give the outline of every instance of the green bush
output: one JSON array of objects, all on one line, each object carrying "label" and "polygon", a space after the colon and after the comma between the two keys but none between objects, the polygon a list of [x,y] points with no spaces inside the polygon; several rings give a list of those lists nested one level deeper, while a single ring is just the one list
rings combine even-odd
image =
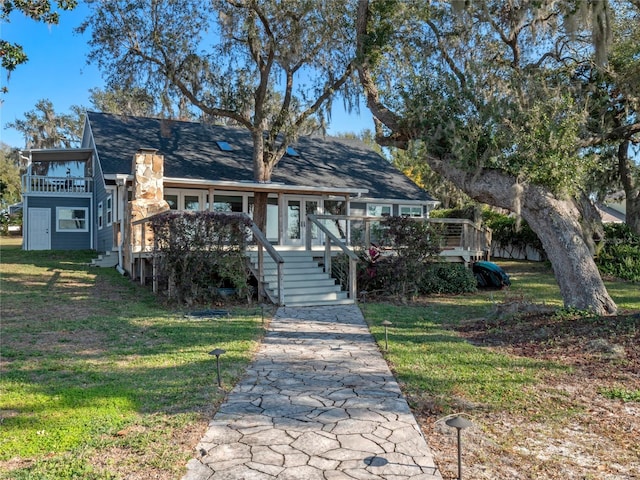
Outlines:
[{"label": "green bush", "polygon": [[468,293],[475,292],[477,288],[477,281],[471,269],[468,268],[461,264],[438,262],[426,266],[420,279],[419,291],[423,294],[449,294]]},{"label": "green bush", "polygon": [[507,215],[488,209],[483,211],[482,217],[484,224],[492,230],[492,244],[505,248],[512,247],[523,250],[528,246],[537,250],[544,258],[545,254],[541,241],[524,220],[518,222],[516,217]]},{"label": "green bush", "polygon": [[607,224],[604,226],[605,234],[604,245],[601,245],[596,261],[599,269],[602,274],[622,279],[636,282],[640,282],[640,237],[634,234],[626,224]]},{"label": "green bush", "polygon": [[163,282],[171,298],[181,303],[205,303],[220,296],[219,288],[226,287],[235,288],[239,297],[247,294],[249,274],[246,264],[245,250],[249,221],[245,216],[213,212],[178,212],[170,211],[153,217],[151,224],[154,232],[155,250],[158,259],[159,277]]},{"label": "green bush", "polygon": [[364,290],[378,295],[408,297],[419,295],[439,293],[463,293],[475,291],[477,283],[472,271],[460,264],[438,262],[440,238],[439,227],[402,217],[391,217],[380,224],[381,245],[388,248],[380,250],[376,245],[358,252],[360,259],[358,266],[358,284],[360,291]]}]

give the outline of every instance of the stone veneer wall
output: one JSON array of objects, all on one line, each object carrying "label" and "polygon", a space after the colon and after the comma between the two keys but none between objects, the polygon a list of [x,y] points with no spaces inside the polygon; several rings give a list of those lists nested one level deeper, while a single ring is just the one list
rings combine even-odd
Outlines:
[{"label": "stone veneer wall", "polygon": [[143,246],[143,231],[141,226],[134,226],[132,222],[169,210],[169,205],[164,199],[163,177],[164,171],[164,157],[155,150],[139,150],[134,156],[132,164],[132,172],[134,176],[133,187],[133,200],[127,203],[127,221],[125,236],[125,255],[127,259],[126,265],[133,267],[133,255],[142,249],[150,250],[154,244],[153,233],[149,225],[145,226]]}]

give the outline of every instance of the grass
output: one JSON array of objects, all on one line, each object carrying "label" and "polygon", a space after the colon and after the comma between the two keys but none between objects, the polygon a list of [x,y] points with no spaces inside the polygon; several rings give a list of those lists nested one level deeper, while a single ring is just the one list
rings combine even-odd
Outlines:
[{"label": "grass", "polygon": [[223,398],[225,391],[217,388],[214,359],[207,353],[217,346],[228,352],[221,358],[223,386],[231,386],[243,373],[263,333],[259,311],[234,309],[230,317],[211,320],[195,320],[185,317],[182,312],[162,307],[148,291],[132,283],[114,270],[88,267],[92,252],[23,252],[14,241],[3,239],[1,247],[2,301],[1,345],[0,456],[0,478],[22,479],[111,478],[151,478],[173,478],[180,476],[197,440],[213,409]]},{"label": "grass", "polygon": [[[419,397],[427,396],[437,398],[436,410],[451,412],[466,402],[481,404],[484,408],[496,410],[522,411],[530,407],[530,388],[546,376],[557,376],[567,374],[572,368],[561,363],[516,356],[471,344],[455,333],[454,328],[467,321],[492,315],[496,305],[511,302],[533,301],[558,309],[558,316],[562,315],[562,301],[550,268],[543,263],[527,265],[526,272],[512,276],[513,288],[509,290],[489,290],[467,295],[430,297],[425,305],[396,305],[388,303],[367,303],[365,317],[380,347],[384,350],[384,328],[380,325],[384,319],[394,323],[387,331],[389,348],[384,354],[408,394]],[[640,300],[636,285],[626,282],[607,282],[607,288],[621,310],[640,310]],[[506,270],[517,269],[523,262],[499,262]],[[554,408],[547,406],[546,413]]]},{"label": "grass", "polygon": [[[158,304],[152,294],[111,270],[87,267],[93,252],[22,252],[14,239],[0,239],[1,306],[0,355],[0,479],[167,479],[180,477],[217,404],[245,370],[263,332],[259,310],[234,309],[230,318],[198,321]],[[626,423],[618,429],[607,421],[624,416],[624,407],[608,404],[601,408],[598,402],[638,402],[638,386],[597,378],[576,388],[598,390],[588,403],[578,401],[569,381],[577,366],[552,358],[513,354],[509,349],[471,343],[460,334],[460,327],[491,315],[497,306],[512,302],[540,302],[559,310],[554,321],[573,331],[573,312],[563,311],[559,291],[548,265],[517,262],[499,262],[512,276],[513,286],[507,291],[486,291],[460,296],[433,296],[415,304],[368,303],[362,307],[371,330],[383,350],[385,334],[381,322],[386,319],[394,323],[388,330],[389,348],[384,353],[417,415],[437,419],[454,412],[466,412],[482,427],[482,436],[474,437],[475,462],[499,466],[489,473],[495,478],[578,478],[563,470],[567,458],[545,460],[544,455],[524,455],[519,448],[562,443],[569,432],[589,440],[595,408],[601,425],[593,451],[617,454],[617,460],[603,459],[600,464],[624,463],[640,452],[606,436],[614,430],[626,439]],[[621,310],[640,311],[638,284],[611,281],[606,286]],[[616,334],[632,335],[637,321],[624,324],[580,323],[604,338]],[[227,351],[221,358],[224,389],[217,389],[214,359],[207,353],[216,346]],[[529,471],[531,477],[512,474],[503,459],[510,458],[519,471]],[[518,318],[493,325],[497,333],[511,322],[526,322]],[[430,443],[438,447],[438,435],[429,431]],[[443,478],[454,478],[444,466]],[[492,447],[482,447],[485,436]]]},{"label": "grass", "polygon": [[[464,311],[475,317],[479,315],[477,301],[463,296],[455,306],[436,300],[428,306],[397,306],[385,304],[367,305],[366,317],[372,331],[382,349],[384,344],[384,332],[379,323],[388,318],[394,325],[388,329],[389,348],[384,354],[410,398],[431,398],[434,403],[431,408],[446,413],[462,408],[467,403],[481,404],[488,408],[504,410],[520,410],[526,405],[529,397],[527,387],[534,385],[546,371],[566,371],[565,367],[551,363],[524,358],[516,358],[472,345],[446,326],[459,320]],[[487,311],[491,308],[490,300],[482,309]],[[470,305],[464,305],[468,299]]]},{"label": "grass", "polygon": [[[559,290],[550,267],[541,263],[499,261],[508,273],[512,273],[512,287],[507,291],[492,290],[457,296],[434,296],[407,303],[367,303],[362,310],[372,333],[407,397],[426,434],[444,478],[455,479],[455,440],[442,420],[455,413],[470,417],[477,427],[466,433],[466,464],[469,478],[515,479],[616,478],[634,478],[640,471],[638,443],[629,442],[629,429],[638,407],[626,403],[640,401],[636,366],[640,303],[637,283],[613,281],[605,282],[609,292],[621,311],[635,314],[609,319],[597,319],[583,312],[563,310]],[[541,304],[556,312],[537,318],[540,327],[525,315],[510,316],[494,321],[496,311],[507,304]],[[592,338],[601,339],[603,345],[626,345],[627,359],[608,359],[607,353],[589,352],[587,346]],[[483,336],[475,337],[463,334],[472,326],[475,330],[478,324],[487,327]],[[387,332],[389,348],[385,351],[384,319],[392,323]]]}]

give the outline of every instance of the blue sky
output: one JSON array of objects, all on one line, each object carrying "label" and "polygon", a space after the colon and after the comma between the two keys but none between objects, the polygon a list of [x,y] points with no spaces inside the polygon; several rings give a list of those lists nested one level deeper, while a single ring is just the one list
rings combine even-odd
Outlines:
[{"label": "blue sky", "polygon": [[[21,44],[29,58],[27,63],[17,67],[8,80],[4,69],[1,74],[0,83],[8,87],[9,92],[3,95],[0,110],[0,140],[13,147],[24,147],[24,139],[20,133],[12,129],[5,128],[7,123],[24,118],[24,114],[33,109],[39,99],[48,99],[52,101],[55,111],[59,113],[67,113],[72,105],[90,106],[89,97],[89,90],[96,87],[103,88],[104,84],[101,74],[95,66],[87,64],[86,56],[88,37],[73,32],[87,14],[87,8],[81,1],[78,8],[71,12],[61,12],[60,24],[51,26],[35,22],[18,13],[12,15],[9,22],[0,25],[2,39]],[[365,108],[361,115],[345,113],[341,106],[341,102],[336,100],[329,130],[330,134],[345,132],[359,133],[365,129],[373,129],[373,122]]]}]

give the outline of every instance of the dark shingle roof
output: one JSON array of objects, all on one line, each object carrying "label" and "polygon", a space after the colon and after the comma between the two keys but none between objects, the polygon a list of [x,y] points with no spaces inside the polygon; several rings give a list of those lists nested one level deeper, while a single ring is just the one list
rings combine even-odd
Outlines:
[{"label": "dark shingle roof", "polygon": [[[165,177],[219,181],[253,181],[252,153],[253,147],[250,133],[246,129],[187,122],[87,112],[90,127],[104,174],[130,174],[133,155],[140,148],[156,148],[165,158]],[[325,137],[313,136],[300,138],[293,146],[300,157],[285,156],[276,167],[272,176],[272,181],[298,186],[368,189],[368,198],[429,201],[433,199],[385,159],[360,141]],[[230,152],[221,151],[216,141],[226,141],[234,149]]]}]

